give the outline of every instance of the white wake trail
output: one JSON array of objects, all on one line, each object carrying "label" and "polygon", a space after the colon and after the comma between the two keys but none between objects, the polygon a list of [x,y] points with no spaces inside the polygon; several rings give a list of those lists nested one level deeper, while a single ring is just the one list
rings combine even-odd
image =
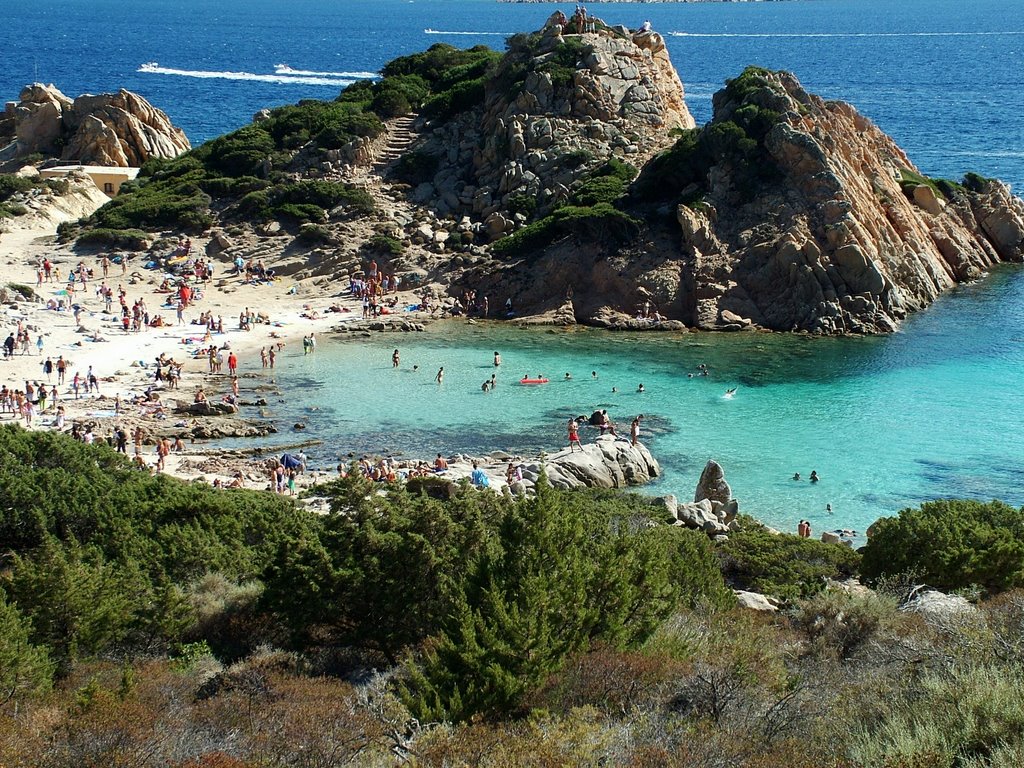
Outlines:
[{"label": "white wake trail", "polygon": [[277,74],[261,74],[245,72],[222,71],[189,70],[164,67],[155,62],[148,62],[139,67],[138,72],[205,79],[221,79],[272,83],[279,84],[298,84],[331,86],[336,87],[349,85],[358,78],[344,79],[333,77],[304,76]]}]

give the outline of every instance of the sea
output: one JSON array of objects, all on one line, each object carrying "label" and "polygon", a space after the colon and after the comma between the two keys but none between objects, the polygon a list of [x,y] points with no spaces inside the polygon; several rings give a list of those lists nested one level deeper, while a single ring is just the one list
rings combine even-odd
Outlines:
[{"label": "sea", "polygon": [[[322,340],[315,356],[286,351],[275,377],[284,394],[270,405],[274,417],[307,424],[302,436],[323,441],[310,454],[325,467],[364,451],[430,456],[439,451],[533,453],[562,446],[566,418],[604,408],[623,426],[643,412],[646,440],[666,472],[644,491],[688,498],[707,459],[720,460],[743,510],[790,531],[804,517],[817,529],[848,528],[862,533],[873,520],[936,497],[966,497],[1024,505],[1024,268],[1010,266],[951,292],[888,337],[828,339],[781,335],[629,335],[588,330],[521,329],[492,324],[447,324],[426,333],[342,343]],[[570,14],[574,4],[500,3],[490,0],[140,0],[35,0],[7,10],[0,32],[0,95],[11,101],[31,81],[54,83],[68,96],[128,88],[164,110],[195,144],[245,125],[258,110],[307,98],[330,99],[353,80],[373,77],[388,60],[438,44],[502,48],[508,35],[538,28],[557,7]],[[809,91],[850,102],[896,140],[925,175],[958,179],[970,170],[1024,188],[1024,3],[1012,0],[788,0],[744,3],[600,3],[588,9],[609,23],[637,27],[647,19],[664,37],[698,124],[710,119],[713,94],[748,64],[794,72]],[[494,393],[481,392],[495,350],[504,358]],[[553,380],[543,387],[521,387],[519,377],[542,374]],[[397,345],[404,364],[394,372],[389,361]],[[432,382],[442,364],[447,374],[441,387]],[[711,375],[690,377],[703,362]],[[822,480],[806,482],[813,469]]]}]

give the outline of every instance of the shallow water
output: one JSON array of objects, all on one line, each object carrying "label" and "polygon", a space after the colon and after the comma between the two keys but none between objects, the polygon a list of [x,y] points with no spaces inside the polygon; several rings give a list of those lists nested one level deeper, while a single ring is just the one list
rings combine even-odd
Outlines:
[{"label": "shallow water", "polygon": [[[662,464],[665,475],[646,491],[689,497],[708,458],[721,462],[743,510],[781,528],[793,529],[800,518],[810,519],[816,531],[844,526],[862,531],[876,518],[928,499],[953,495],[1024,505],[1024,269],[1008,266],[985,280],[958,289],[906,322],[902,331],[889,337],[836,339],[776,334],[624,334],[585,329],[520,329],[501,324],[443,323],[422,334],[392,334],[363,341],[323,342],[315,355],[286,354],[275,378],[286,394],[274,407],[274,417],[308,424],[303,437],[324,439],[324,446],[310,452],[315,462],[331,465],[348,452],[400,453],[428,457],[439,451],[481,453],[499,449],[527,455],[564,446],[566,418],[604,407],[625,432],[635,414],[645,414],[643,438]],[[503,355],[496,391],[484,394],[480,385],[495,372],[491,357],[496,349]],[[521,386],[517,380],[542,373],[552,380],[545,386]],[[392,370],[390,355],[397,344],[402,354],[401,368]],[[701,362],[708,365],[711,376],[687,378]],[[443,386],[433,382],[439,366],[446,368]],[[814,469],[823,479],[815,486],[805,480]],[[580,437],[591,440],[597,431],[586,427]],[[722,397],[730,387],[738,387],[734,398]]]}]

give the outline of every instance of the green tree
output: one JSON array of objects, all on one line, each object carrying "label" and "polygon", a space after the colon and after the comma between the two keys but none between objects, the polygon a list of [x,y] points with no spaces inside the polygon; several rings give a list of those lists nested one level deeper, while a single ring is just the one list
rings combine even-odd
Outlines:
[{"label": "green tree", "polygon": [[30,638],[31,624],[18,610],[16,606],[8,603],[4,594],[0,591],[0,706],[18,698],[47,689],[51,682],[53,667],[45,648],[32,644]]},{"label": "green tree", "polygon": [[423,719],[465,720],[479,713],[493,718],[514,711],[526,691],[537,686],[572,655],[585,650],[596,640],[613,647],[637,646],[645,640],[680,601],[680,589],[671,578],[676,548],[667,527],[649,528],[649,519],[623,513],[627,510],[614,503],[595,504],[595,495],[557,492],[542,478],[537,485],[535,498],[508,504],[495,537],[482,551],[451,616],[440,633],[428,643],[418,665],[409,663],[402,693],[410,709]]}]

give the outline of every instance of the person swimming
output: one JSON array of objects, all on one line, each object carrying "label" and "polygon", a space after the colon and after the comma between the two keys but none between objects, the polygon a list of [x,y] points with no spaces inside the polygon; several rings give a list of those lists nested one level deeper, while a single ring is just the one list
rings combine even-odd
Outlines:
[{"label": "person swimming", "polygon": [[810,477],[810,482],[815,483],[817,483],[820,479],[816,471],[817,470],[812,470]]},{"label": "person swimming", "polygon": [[642,382],[638,385],[637,392],[641,393],[645,392],[645,388]]},{"label": "person swimming", "polygon": [[799,472],[795,472],[792,478],[792,479],[796,481],[797,481],[801,480],[801,476]]}]

